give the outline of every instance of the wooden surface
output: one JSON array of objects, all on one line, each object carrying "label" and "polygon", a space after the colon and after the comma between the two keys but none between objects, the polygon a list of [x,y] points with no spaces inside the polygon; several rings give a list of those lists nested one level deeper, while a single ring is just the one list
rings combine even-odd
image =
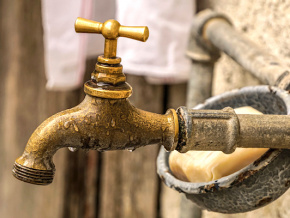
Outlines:
[{"label": "wooden surface", "polygon": [[[118,217],[170,217],[171,206],[166,201],[165,187],[160,181],[156,172],[156,159],[159,147],[154,145],[138,149],[133,152],[125,151],[100,153],[96,151],[79,151],[72,153],[66,149],[62,149],[55,154],[56,175],[52,184],[47,186],[40,186],[32,185],[16,180],[11,173],[14,160],[21,155],[30,136],[37,126],[48,117],[62,110],[75,106],[82,100],[84,95],[82,89],[68,92],[49,92],[45,90],[46,82],[44,68],[43,43],[43,33],[41,21],[41,8],[40,1],[28,0],[23,1],[9,0],[0,0],[0,119],[0,144],[1,148],[0,157],[0,217],[44,218],[59,217],[69,218]],[[159,113],[164,113],[166,108],[179,106],[185,104],[185,85],[165,86],[148,84],[143,77],[128,76],[128,82],[133,86],[134,94],[130,99],[135,106],[148,111]],[[86,80],[94,67],[95,59],[87,62],[87,69]],[[171,196],[179,196],[176,192]]]},{"label": "wooden surface", "polygon": [[1,119],[0,128],[0,144],[1,148],[0,157],[1,162],[0,171],[0,217],[28,217],[32,218],[41,217],[46,218],[57,217],[61,217],[64,198],[63,192],[64,170],[64,152],[60,151],[55,157],[54,162],[58,166],[55,179],[52,185],[44,187],[40,186],[35,186],[18,181],[11,174],[12,167],[15,159],[22,154],[27,141],[29,137],[36,127],[45,119],[56,112],[72,106],[76,104],[78,96],[74,92],[64,93],[50,93],[45,90],[45,78],[43,58],[42,26],[41,21],[41,8],[40,1],[26,0],[27,1],[5,0],[0,0],[0,58],[0,115]]}]

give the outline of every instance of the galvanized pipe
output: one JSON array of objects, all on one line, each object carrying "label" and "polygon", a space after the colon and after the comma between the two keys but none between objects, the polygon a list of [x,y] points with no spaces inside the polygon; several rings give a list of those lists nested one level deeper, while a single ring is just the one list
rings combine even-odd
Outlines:
[{"label": "galvanized pipe", "polygon": [[258,46],[233,28],[228,18],[221,14],[208,10],[206,10],[198,14],[193,21],[193,29],[195,27],[202,38],[228,55],[243,67],[254,75],[266,84],[277,86],[282,89],[290,90],[290,71],[288,66],[279,58],[269,53],[269,52]]},{"label": "galvanized pipe", "polygon": [[[212,48],[203,46],[203,43],[199,42],[203,40],[194,29],[192,29],[187,49],[186,54],[191,60],[191,70],[189,76],[188,86],[187,93],[187,99],[186,104],[188,108],[192,108],[198,104],[204,102],[207,98],[211,97],[214,65],[219,56],[219,52]],[[182,195],[180,205],[180,211],[179,218],[202,218],[202,210],[196,205],[187,199],[185,195]]]},{"label": "galvanized pipe", "polygon": [[290,116],[286,115],[254,115],[236,114],[232,108],[228,107],[221,110],[201,110],[187,109],[184,107],[180,107],[177,111],[179,119],[180,130],[179,135],[179,141],[176,150],[183,153],[192,150],[199,150],[222,151],[225,153],[232,153],[237,147],[252,148],[265,148],[286,149],[290,149]]},{"label": "galvanized pipe", "polygon": [[239,132],[238,147],[251,148],[256,147],[263,148],[290,149],[290,115],[258,115],[238,114],[239,126]]},{"label": "galvanized pipe", "polygon": [[207,46],[204,41],[199,35],[193,27],[190,34],[189,42],[186,54],[192,61],[191,66],[191,70],[189,76],[188,88],[187,95],[187,107],[191,108],[195,106],[200,103],[204,102],[207,98],[211,97],[212,85],[214,65],[216,61],[220,56],[219,52],[211,46]]},{"label": "galvanized pipe", "polygon": [[214,67],[213,63],[202,63],[193,61],[191,68],[190,78],[188,82],[187,101],[187,107],[192,108],[198,104],[204,102],[207,98],[211,97],[212,86],[213,72],[213,67]]}]

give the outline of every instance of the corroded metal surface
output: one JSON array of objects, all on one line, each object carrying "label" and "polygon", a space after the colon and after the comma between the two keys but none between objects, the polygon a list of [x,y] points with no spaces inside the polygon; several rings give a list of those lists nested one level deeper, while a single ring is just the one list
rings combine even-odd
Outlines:
[{"label": "corroded metal surface", "polygon": [[221,110],[194,110],[190,109],[188,110],[184,107],[180,107],[177,111],[179,122],[180,127],[178,144],[176,149],[180,152],[184,153],[190,150],[199,150],[222,151],[225,153],[231,153],[235,150],[239,136],[239,121],[237,116],[233,109],[229,107],[225,108]]},{"label": "corroded metal surface", "polygon": [[277,86],[283,89],[290,90],[290,70],[286,63],[284,62],[278,57],[269,53],[255,44],[233,28],[229,20],[225,15],[209,10],[204,10],[196,15],[192,24],[193,28],[197,29],[200,36],[202,36],[207,42],[203,44],[211,44],[227,54],[243,67],[260,79],[263,83]]},{"label": "corroded metal surface", "polygon": [[218,151],[222,151],[225,153],[231,153],[235,151],[236,147],[251,148],[265,148],[290,149],[290,116],[286,115],[264,115],[236,114],[232,108],[228,107],[221,110],[202,110],[188,109],[184,107],[180,107],[177,111],[179,122],[179,141],[176,149],[180,152],[184,153],[190,150]]},{"label": "corroded metal surface", "polygon": [[239,128],[240,130],[238,140],[238,147],[250,148],[251,147],[267,148],[284,149],[290,149],[290,116],[284,115],[264,115],[260,116],[256,115],[242,114],[238,115],[239,123]]},{"label": "corroded metal surface", "polygon": [[[290,149],[281,150],[271,149],[260,158],[253,163],[235,173],[217,180],[205,183],[192,183],[179,180],[173,176],[169,168],[168,160],[169,154],[162,147],[157,160],[157,165],[158,173],[166,185],[178,191],[186,194],[187,198],[191,200],[203,208],[212,211],[224,213],[238,213],[253,210],[263,206],[273,201],[283,194],[290,186],[290,158]],[[277,114],[281,115],[285,114],[290,115],[290,97],[287,91],[272,87],[266,86],[259,86],[255,87],[248,87],[226,93],[209,99],[203,104],[199,105],[194,109],[221,109],[228,106],[235,108],[246,106],[250,106],[260,111],[265,114]]]},{"label": "corroded metal surface", "polygon": [[165,115],[161,115],[140,110],[136,108],[126,99],[110,99],[98,98],[87,95],[82,103],[75,107],[56,114],[45,121],[37,128],[30,138],[24,151],[23,155],[16,160],[13,172],[15,177],[26,182],[37,184],[48,184],[52,182],[53,177],[53,173],[55,169],[52,159],[55,152],[62,147],[66,147],[88,149],[94,149],[100,151],[126,149],[133,150],[141,146],[152,144],[162,144],[169,150],[175,147],[177,140],[178,125],[177,116],[174,110],[169,110]]}]

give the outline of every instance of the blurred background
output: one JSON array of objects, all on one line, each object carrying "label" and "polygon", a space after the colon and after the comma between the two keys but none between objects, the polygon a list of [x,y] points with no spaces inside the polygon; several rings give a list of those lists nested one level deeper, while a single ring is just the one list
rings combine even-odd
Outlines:
[{"label": "blurred background", "polygon": [[[60,111],[74,106],[80,103],[84,97],[83,88],[76,86],[71,89],[63,89],[63,91],[47,90],[47,69],[45,53],[43,13],[44,1],[27,0],[23,1],[11,0],[0,0],[0,134],[0,217],[15,218],[19,217],[26,218],[76,217],[75,218],[114,217],[151,217],[174,218],[183,216],[180,210],[181,195],[177,192],[168,188],[161,182],[156,173],[156,159],[159,148],[155,145],[138,149],[133,152],[123,151],[113,151],[101,153],[94,151],[85,152],[81,150],[73,153],[63,148],[54,155],[54,161],[57,170],[53,183],[48,186],[39,186],[27,184],[17,180],[12,176],[11,171],[15,159],[21,155],[30,136],[37,126],[48,117]],[[230,17],[237,29],[249,38],[275,55],[284,59],[290,64],[290,45],[288,41],[290,34],[289,22],[290,10],[290,3],[286,1],[263,0],[265,1],[237,0],[198,0],[191,9],[198,11],[208,8],[224,13]],[[130,99],[136,107],[156,113],[163,113],[169,108],[175,108],[186,104],[187,83],[183,81],[169,83],[163,77],[158,84],[143,75],[135,75],[129,74],[126,81],[133,87],[134,93]],[[260,82],[223,53],[215,67],[212,95],[216,95],[240,87],[260,84]],[[202,211],[202,215],[195,216],[204,218],[219,217],[279,217],[283,218],[290,217],[289,203],[290,199],[289,191],[278,200],[266,207],[244,214],[226,215]],[[83,57],[85,61],[82,81],[89,80],[91,71],[93,71],[97,56],[104,48],[88,51],[89,55]],[[98,8],[105,16],[114,16],[115,10],[115,1],[107,1],[99,4]],[[87,42],[96,43],[90,37]],[[58,8],[58,1],[54,1],[55,7]],[[69,3],[66,10],[70,10]],[[97,20],[101,22],[106,20]]]}]

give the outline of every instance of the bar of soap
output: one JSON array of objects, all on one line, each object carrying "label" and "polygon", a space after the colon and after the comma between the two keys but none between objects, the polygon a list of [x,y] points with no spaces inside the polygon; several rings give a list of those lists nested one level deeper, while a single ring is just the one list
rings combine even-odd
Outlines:
[{"label": "bar of soap", "polygon": [[[269,148],[237,148],[234,152],[230,154],[226,154],[220,151],[189,151],[185,153],[180,153],[176,151],[171,152],[169,159],[169,165],[171,170],[175,177],[181,180],[189,182],[208,182],[214,180],[216,180],[229,175],[243,168],[256,160],[264,154]],[[247,107],[236,108],[235,111],[238,114],[263,114],[252,107]]]}]

